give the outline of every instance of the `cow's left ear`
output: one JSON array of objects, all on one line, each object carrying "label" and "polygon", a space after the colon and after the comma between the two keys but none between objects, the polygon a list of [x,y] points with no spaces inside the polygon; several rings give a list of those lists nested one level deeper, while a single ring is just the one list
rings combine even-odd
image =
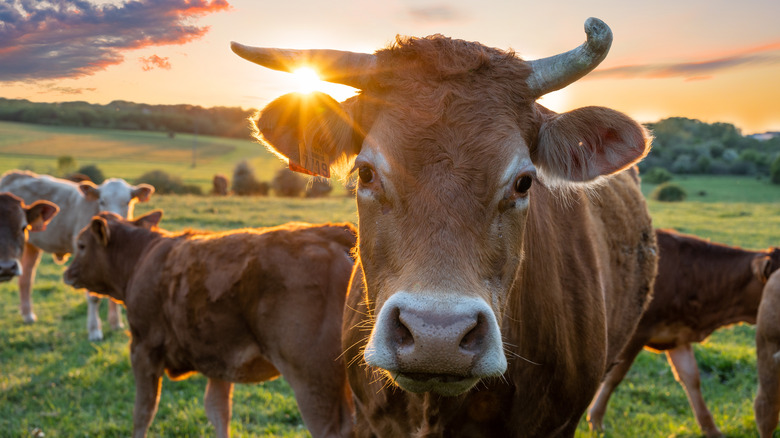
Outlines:
[{"label": "cow's left ear", "polygon": [[150,230],[158,226],[163,214],[162,210],[155,210],[133,220],[133,223],[137,226],[145,228]]},{"label": "cow's left ear", "polygon": [[55,215],[59,212],[59,208],[56,204],[43,200],[39,200],[29,206],[25,207],[25,211],[27,222],[31,227],[31,231],[36,232],[45,230],[47,225]]},{"label": "cow's left ear", "polygon": [[93,217],[90,227],[91,231],[99,243],[100,243],[104,246],[108,245],[110,235],[109,228],[107,222],[104,218],[96,216],[97,217]]},{"label": "cow's left ear", "polygon": [[751,263],[751,268],[754,275],[763,284],[765,284],[772,273],[772,260],[769,256],[765,255],[763,256],[758,256],[753,259]]},{"label": "cow's left ear", "polygon": [[137,198],[139,202],[147,202],[155,191],[154,187],[148,184],[143,183],[136,186],[134,186],[131,192],[131,198]]},{"label": "cow's left ear", "polygon": [[79,185],[79,189],[86,198],[91,201],[97,201],[100,196],[100,192],[98,187],[94,183],[87,181],[82,181]]},{"label": "cow's left ear", "polygon": [[548,175],[565,180],[582,182],[592,180],[598,177],[616,173],[631,166],[640,160],[649,152],[651,139],[645,129],[631,118],[617,111],[601,107],[584,107],[565,113],[557,114],[537,104],[538,114],[542,121],[537,143],[531,152],[532,161]]}]

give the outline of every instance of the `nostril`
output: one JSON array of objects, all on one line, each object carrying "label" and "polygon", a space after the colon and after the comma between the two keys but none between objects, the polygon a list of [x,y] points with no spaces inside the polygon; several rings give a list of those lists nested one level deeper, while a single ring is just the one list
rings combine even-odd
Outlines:
[{"label": "nostril", "polygon": [[396,344],[399,348],[412,346],[414,343],[414,338],[411,331],[403,321],[400,315],[400,308],[394,308],[391,315],[392,321],[392,330],[391,335]]},{"label": "nostril", "polygon": [[477,319],[476,324],[464,335],[459,344],[459,347],[463,350],[474,353],[478,352],[482,347],[483,343],[487,336],[490,328],[485,316],[483,313],[479,313]]}]

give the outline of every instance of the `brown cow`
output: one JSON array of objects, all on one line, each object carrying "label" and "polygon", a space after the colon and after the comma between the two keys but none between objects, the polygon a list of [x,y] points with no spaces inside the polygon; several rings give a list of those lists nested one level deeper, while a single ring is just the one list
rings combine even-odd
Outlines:
[{"label": "brown cow", "polygon": [[620,361],[607,375],[589,411],[588,420],[592,429],[601,430],[609,397],[625,376],[636,357],[645,348],[655,352],[665,351],[676,378],[683,386],[700,427],[708,437],[717,437],[721,434],[704,402],[700,388],[700,378],[691,343],[703,342],[715,329],[740,322],[755,323],[764,284],[769,275],[780,266],[780,249],[753,251],[711,242],[691,235],[680,234],[672,230],[655,230],[659,253],[658,273],[655,281],[653,297],[639,323],[633,337],[620,356]]},{"label": "brown cow", "polygon": [[348,294],[343,333],[350,385],[356,397],[358,436],[397,437],[572,436],[608,367],[612,365],[632,333],[648,299],[656,269],[656,250],[650,218],[634,170],[622,172],[646,154],[650,143],[643,128],[631,118],[608,108],[587,107],[559,115],[537,104],[534,100],[583,76],[604,58],[612,40],[610,29],[597,18],[586,21],[587,42],[568,53],[526,63],[512,53],[438,35],[425,38],[399,38],[392,47],[370,54],[322,50],[253,49],[233,42],[232,50],[246,59],[271,68],[289,71],[306,62],[319,67],[321,77],[362,89],[360,94],[340,104],[324,95],[285,95],[267,106],[256,123],[265,143],[295,167],[318,173],[350,167],[358,173],[359,257]]},{"label": "brown cow", "polygon": [[763,296],[758,311],[756,329],[757,368],[759,385],[754,405],[755,416],[758,429],[761,438],[771,438],[778,423],[778,417],[780,413],[780,269],[771,275],[763,290]]},{"label": "brown cow", "polygon": [[221,438],[229,435],[232,384],[270,380],[282,374],[291,385],[305,423],[314,437],[348,436],[352,426],[352,409],[340,345],[340,324],[347,287],[353,264],[349,254],[355,242],[355,230],[350,224],[312,225],[299,223],[264,229],[248,229],[219,233],[194,232],[170,233],[154,228],[162,213],[154,212],[130,222],[110,213],[101,213],[78,236],[76,257],[64,274],[65,282],[77,287],[84,287],[125,303],[131,334],[131,360],[137,386],[133,421],[134,437],[144,437],[156,411],[163,371],[173,380],[185,378],[194,371],[209,377],[204,400],[207,416]]},{"label": "brown cow", "polygon": [[37,201],[28,206],[20,199],[10,193],[0,193],[0,282],[10,281],[13,277],[23,274],[20,261],[29,232],[43,231],[49,222],[57,213],[60,209],[54,204],[47,201]]}]

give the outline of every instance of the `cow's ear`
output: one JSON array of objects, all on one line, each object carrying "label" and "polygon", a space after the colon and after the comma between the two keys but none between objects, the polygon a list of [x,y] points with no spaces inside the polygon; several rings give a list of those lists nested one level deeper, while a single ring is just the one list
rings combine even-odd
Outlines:
[{"label": "cow's ear", "polygon": [[754,275],[758,280],[765,284],[770,276],[772,272],[772,259],[766,255],[758,256],[753,259],[751,263],[751,268]]},{"label": "cow's ear", "polygon": [[90,228],[97,241],[104,246],[107,246],[109,241],[110,235],[109,228],[107,222],[104,218],[96,216],[91,220]]},{"label": "cow's ear", "polygon": [[631,166],[640,160],[649,152],[651,139],[646,130],[631,118],[617,111],[601,107],[585,107],[561,114],[557,114],[537,105],[542,122],[537,143],[532,150],[532,160],[547,175],[564,180],[580,182],[589,181],[598,177],[616,173]]},{"label": "cow's ear", "polygon": [[150,230],[158,226],[163,214],[162,210],[155,210],[135,219],[133,222],[136,226],[142,227]]},{"label": "cow's ear", "polygon": [[79,185],[79,189],[86,198],[91,201],[97,201],[100,196],[100,192],[98,187],[94,183],[87,181],[82,181]]},{"label": "cow's ear", "polygon": [[137,198],[139,202],[147,202],[155,191],[154,187],[148,184],[140,184],[133,187],[131,193],[131,198]]},{"label": "cow's ear", "polygon": [[36,232],[45,230],[47,225],[55,215],[59,212],[59,208],[56,204],[43,200],[39,200],[25,208],[27,222],[31,227],[31,231]]},{"label": "cow's ear", "polygon": [[255,136],[274,154],[298,167],[304,167],[300,153],[301,149],[314,150],[321,150],[328,156],[332,168],[338,170],[358,153],[364,136],[363,132],[355,121],[355,113],[360,107],[357,96],[340,103],[324,93],[313,92],[308,94],[292,93],[279,97],[264,108],[255,123]]}]

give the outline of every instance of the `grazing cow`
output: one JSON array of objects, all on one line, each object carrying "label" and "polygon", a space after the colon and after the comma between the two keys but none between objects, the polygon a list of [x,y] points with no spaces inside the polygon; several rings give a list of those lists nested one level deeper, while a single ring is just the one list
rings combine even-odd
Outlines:
[{"label": "grazing cow", "polygon": [[229,435],[232,383],[262,382],[283,375],[293,388],[304,422],[314,437],[349,437],[352,425],[352,404],[341,353],[341,318],[353,262],[349,255],[355,243],[356,230],[349,224],[314,225],[295,223],[267,229],[249,229],[218,233],[195,232],[169,233],[155,228],[162,214],[157,210],[131,222],[109,213],[101,213],[81,232],[75,257],[64,275],[65,282],[76,287],[83,287],[125,303],[132,339],[130,347],[136,390],[133,424],[134,437],[144,437],[156,411],[163,371],[174,381],[197,371],[209,378],[204,399],[206,414],[221,438]]},{"label": "grazing cow", "polygon": [[756,328],[757,367],[758,379],[758,389],[754,405],[755,416],[758,429],[761,438],[771,438],[778,424],[778,417],[780,413],[780,270],[776,270],[769,278],[763,290],[763,295],[758,310]]},{"label": "grazing cow", "polygon": [[710,242],[694,236],[681,234],[671,230],[655,230],[659,253],[658,272],[654,285],[653,297],[641,319],[633,336],[620,356],[620,362],[609,371],[589,411],[588,420],[592,429],[601,430],[608,399],[625,376],[634,360],[644,347],[657,352],[664,351],[677,379],[684,388],[701,430],[709,437],[722,436],[704,402],[700,388],[700,378],[691,343],[704,341],[712,332],[721,327],[741,322],[755,323],[764,284],[770,274],[780,266],[780,249],[754,251]]},{"label": "grazing cow", "polygon": [[[45,231],[32,234],[24,248],[22,259],[22,274],[19,279],[20,301],[20,310],[25,323],[33,323],[37,318],[33,311],[31,293],[36,270],[42,251],[54,254],[55,261],[63,263],[74,250],[75,240],[80,230],[89,223],[90,219],[100,211],[114,212],[124,217],[132,217],[133,208],[136,201],[146,202],[155,190],[148,184],[133,186],[121,179],[110,179],[97,186],[87,180],[79,183],[26,171],[9,171],[0,178],[0,191],[8,191],[29,203],[39,200],[48,200],[59,206],[60,212],[51,222]],[[87,326],[89,339],[95,341],[103,338],[98,311],[99,298],[92,296],[87,292],[88,309]],[[109,322],[114,329],[122,327],[121,318],[116,303],[112,302],[109,305]]]},{"label": "grazing cow", "polygon": [[28,206],[19,198],[9,193],[0,193],[0,282],[10,281],[14,277],[22,274],[20,260],[29,232],[37,232],[45,230],[48,223],[57,213],[59,209],[55,204],[47,201],[37,201]]},{"label": "grazing cow", "polygon": [[656,270],[655,241],[650,219],[633,165],[649,151],[649,140],[640,124],[615,110],[592,106],[557,115],[534,100],[585,75],[605,57],[612,38],[609,26],[593,18],[584,24],[588,40],[580,47],[555,57],[525,62],[512,53],[438,35],[424,38],[400,38],[389,48],[370,54],[322,50],[258,49],[234,43],[231,48],[240,56],[267,67],[289,71],[306,62],[319,68],[321,77],[361,89],[361,93],[340,104],[324,94],[283,96],[267,106],[255,124],[264,142],[293,166],[319,175],[352,167],[358,174],[359,257],[347,297],[343,334],[349,382],[355,396],[357,436],[543,437],[572,435],[604,375],[630,337],[648,300]]}]

